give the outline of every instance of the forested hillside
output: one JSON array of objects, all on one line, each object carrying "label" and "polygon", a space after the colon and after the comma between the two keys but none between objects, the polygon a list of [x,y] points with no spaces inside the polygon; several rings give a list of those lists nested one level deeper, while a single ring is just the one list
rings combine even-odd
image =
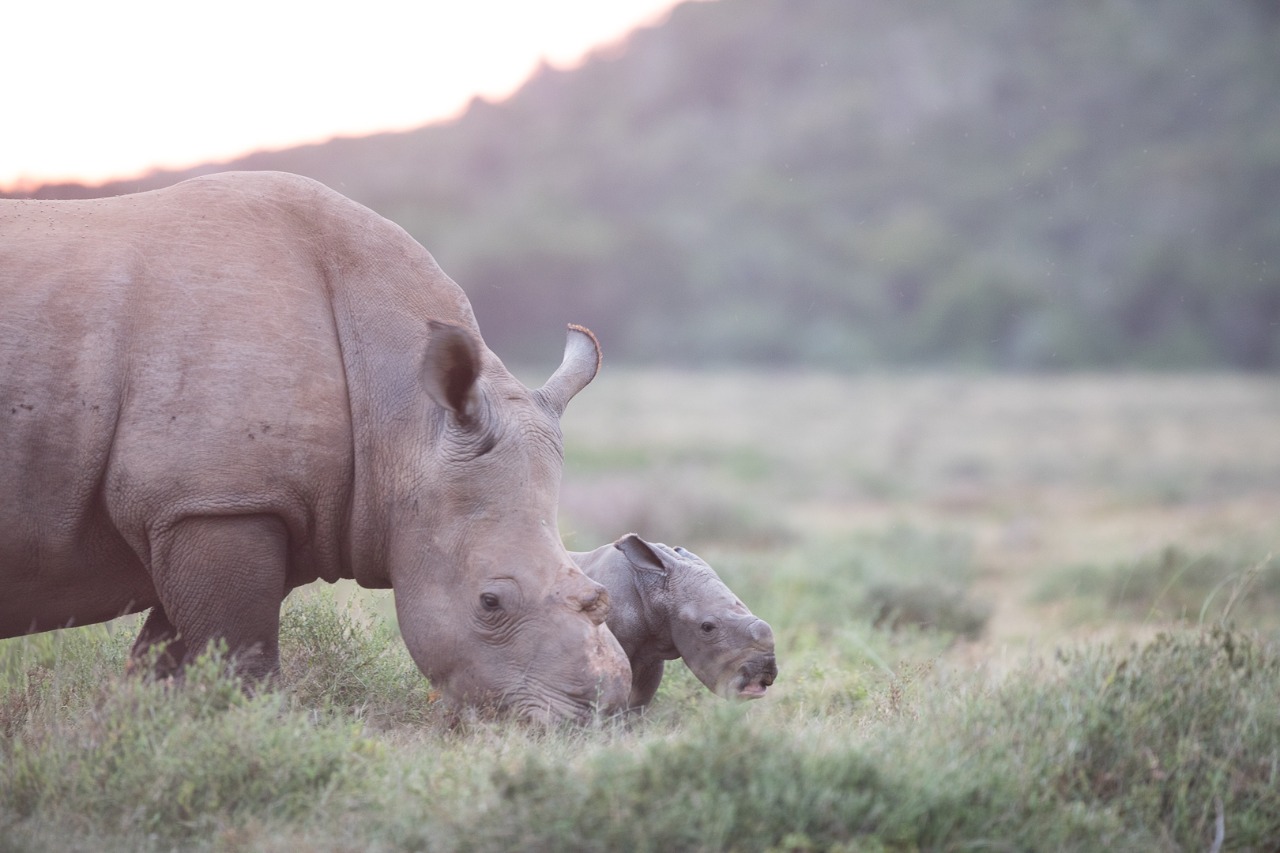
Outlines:
[{"label": "forested hillside", "polygon": [[610,359],[695,364],[730,361],[857,368],[875,364],[1021,367],[1280,367],[1280,13],[1270,0],[981,0],[904,3],[893,0],[720,0],[679,6],[665,25],[637,33],[573,71],[543,70],[508,102],[474,104],[461,120],[405,133],[347,139],[91,189],[51,185],[36,194],[51,197],[133,191],[219,168],[280,168],[314,176],[399,222],[418,238],[468,291],[490,344],[507,359],[554,358],[564,321],[587,323],[601,335]]}]

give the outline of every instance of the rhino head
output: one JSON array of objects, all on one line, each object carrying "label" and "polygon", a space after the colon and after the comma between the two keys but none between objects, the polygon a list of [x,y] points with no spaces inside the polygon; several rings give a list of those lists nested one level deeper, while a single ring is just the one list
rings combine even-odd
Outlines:
[{"label": "rhino head", "polygon": [[703,684],[722,698],[753,699],[762,697],[778,675],[773,634],[769,624],[754,616],[705,561],[686,549],[648,542],[632,533],[592,552],[571,555],[590,577],[601,582],[610,591],[612,606],[608,624],[628,656],[632,669],[632,690],[627,704],[634,709],[648,704],[662,679],[663,661],[681,658]]},{"label": "rhino head", "polygon": [[401,635],[417,665],[450,703],[502,708],[534,721],[582,720],[624,708],[631,674],[625,655],[605,625],[609,607],[609,593],[575,566],[561,543],[556,519],[562,464],[559,418],[569,400],[594,377],[599,365],[599,345],[587,330],[571,326],[563,363],[540,390],[529,390],[513,378],[471,333],[457,327],[433,323],[421,380],[431,400],[416,458],[398,481],[388,563]]}]

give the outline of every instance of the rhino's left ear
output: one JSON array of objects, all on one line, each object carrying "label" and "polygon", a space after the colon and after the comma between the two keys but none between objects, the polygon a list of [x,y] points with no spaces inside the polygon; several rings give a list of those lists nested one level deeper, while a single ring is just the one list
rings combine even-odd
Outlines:
[{"label": "rhino's left ear", "polygon": [[591,382],[598,372],[602,363],[602,352],[599,342],[591,331],[582,326],[570,324],[562,364],[536,393],[548,409],[558,417],[562,415],[570,399]]},{"label": "rhino's left ear", "polygon": [[660,575],[665,579],[668,573],[667,568],[660,553],[636,534],[629,533],[615,542],[614,547],[621,551],[635,569],[642,572]]},{"label": "rhino's left ear", "polygon": [[473,423],[478,405],[476,382],[480,372],[481,360],[480,348],[472,335],[458,326],[429,320],[429,339],[423,361],[421,376],[426,393],[438,404],[452,412],[461,424],[468,427]]}]

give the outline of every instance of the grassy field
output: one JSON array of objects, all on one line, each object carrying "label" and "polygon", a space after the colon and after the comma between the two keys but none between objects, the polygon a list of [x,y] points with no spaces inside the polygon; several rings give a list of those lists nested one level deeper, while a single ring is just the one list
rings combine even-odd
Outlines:
[{"label": "grassy field", "polygon": [[718,701],[677,663],[644,718],[548,732],[478,719],[450,727],[397,639],[388,597],[343,585],[298,591],[286,604],[281,690],[247,697],[214,653],[178,689],[122,674],[135,620],[0,642],[0,853],[23,850],[774,850],[1276,850],[1280,836],[1280,378],[1221,375],[1013,377],[634,372],[608,369],[566,413],[562,530],[570,547],[587,550],[629,531],[699,552],[777,633],[780,675],[768,698],[743,706]]}]

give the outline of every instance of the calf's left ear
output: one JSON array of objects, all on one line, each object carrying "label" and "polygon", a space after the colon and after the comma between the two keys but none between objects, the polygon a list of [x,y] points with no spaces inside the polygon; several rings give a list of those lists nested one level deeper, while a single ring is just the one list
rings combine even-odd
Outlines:
[{"label": "calf's left ear", "polygon": [[665,580],[668,573],[667,568],[660,554],[651,546],[636,534],[630,533],[622,537],[614,543],[614,547],[621,551],[635,569],[647,573],[658,574]]}]

